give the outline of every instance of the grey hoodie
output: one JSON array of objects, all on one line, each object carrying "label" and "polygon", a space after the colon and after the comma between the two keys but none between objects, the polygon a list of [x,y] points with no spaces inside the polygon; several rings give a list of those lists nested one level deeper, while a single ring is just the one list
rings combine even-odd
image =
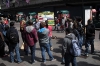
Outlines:
[{"label": "grey hoodie", "polygon": [[28,26],[27,25],[26,30],[28,33],[33,32],[31,31],[35,28],[32,26]]},{"label": "grey hoodie", "polygon": [[50,43],[49,42],[49,35],[48,37],[49,33],[49,30],[46,28],[41,28],[43,29],[39,29],[38,32],[39,43],[42,45]]},{"label": "grey hoodie", "polygon": [[63,40],[62,50],[64,54],[65,52],[68,53],[67,48],[68,50],[71,46],[71,39],[76,39],[78,41],[77,37],[72,33],[71,33],[67,35],[66,35],[64,39]]}]

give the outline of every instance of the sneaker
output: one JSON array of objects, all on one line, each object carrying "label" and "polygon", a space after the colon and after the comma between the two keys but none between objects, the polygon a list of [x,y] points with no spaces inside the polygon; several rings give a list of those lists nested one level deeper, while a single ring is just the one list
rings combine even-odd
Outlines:
[{"label": "sneaker", "polygon": [[16,63],[18,63],[18,64],[22,63],[22,61]]},{"label": "sneaker", "polygon": [[34,60],[35,63],[38,61]]},{"label": "sneaker", "polygon": [[30,61],[28,61],[32,64],[34,64],[38,61],[34,60],[34,62]]},{"label": "sneaker", "polygon": [[61,62],[61,64],[65,64],[65,62]]},{"label": "sneaker", "polygon": [[56,59],[52,59],[51,61],[56,61]]},{"label": "sneaker", "polygon": [[11,61],[11,63],[14,63],[14,61]]},{"label": "sneaker", "polygon": [[46,61],[42,62],[45,64],[46,64]]},{"label": "sneaker", "polygon": [[85,56],[88,57],[90,55],[86,54]]},{"label": "sneaker", "polygon": [[33,64],[35,64],[35,62],[30,63]]}]

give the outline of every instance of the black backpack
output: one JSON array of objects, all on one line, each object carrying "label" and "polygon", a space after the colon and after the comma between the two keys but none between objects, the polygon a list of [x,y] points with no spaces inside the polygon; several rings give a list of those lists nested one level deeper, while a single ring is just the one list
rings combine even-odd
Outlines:
[{"label": "black backpack", "polygon": [[18,43],[18,39],[17,36],[18,38],[16,31],[14,30],[10,30],[9,38],[11,43],[13,44],[17,44]]}]

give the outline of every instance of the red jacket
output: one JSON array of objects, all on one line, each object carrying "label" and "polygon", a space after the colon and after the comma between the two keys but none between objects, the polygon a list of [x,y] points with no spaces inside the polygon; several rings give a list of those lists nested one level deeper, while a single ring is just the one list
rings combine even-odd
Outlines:
[{"label": "red jacket", "polygon": [[4,21],[7,26],[8,22],[8,21],[6,20]]},{"label": "red jacket", "polygon": [[25,42],[30,46],[34,46],[34,43],[35,45],[38,40],[38,38],[36,29],[32,26],[27,26],[25,30]]}]

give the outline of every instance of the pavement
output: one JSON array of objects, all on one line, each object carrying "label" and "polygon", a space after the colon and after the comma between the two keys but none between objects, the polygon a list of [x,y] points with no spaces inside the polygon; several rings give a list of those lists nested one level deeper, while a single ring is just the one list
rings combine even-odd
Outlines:
[{"label": "pavement", "polygon": [[[53,49],[52,53],[55,59],[58,59],[55,61],[49,61],[49,58],[47,52],[46,54],[46,58],[47,60],[45,64],[44,65],[41,61],[42,56],[41,58],[41,53],[39,45],[39,43],[36,44],[36,61],[38,61],[34,64],[30,64],[29,62],[31,59],[31,55],[27,56],[26,57],[23,50],[20,50],[21,58],[23,61],[22,63],[18,64],[16,62],[14,63],[10,63],[9,60],[9,55],[8,57],[0,58],[0,66],[65,66],[61,64],[62,59],[61,58],[61,53],[62,39],[65,35],[65,33],[64,33],[53,31],[53,35],[59,37],[56,39],[52,39],[52,42],[54,50]],[[95,42],[95,50],[96,54],[94,55],[89,54],[89,57],[81,56],[82,57],[77,57],[77,62],[78,66],[100,66],[100,42],[98,38],[100,37],[98,37],[99,35],[99,31],[96,31]],[[15,25],[18,30],[18,31],[20,38],[20,44],[19,42],[21,48],[22,42],[22,41],[19,29],[19,23],[15,23],[17,24]],[[5,48],[6,51],[8,51],[7,45]],[[84,47],[83,45],[83,49],[86,49]],[[15,57],[16,59],[16,56]]]}]

